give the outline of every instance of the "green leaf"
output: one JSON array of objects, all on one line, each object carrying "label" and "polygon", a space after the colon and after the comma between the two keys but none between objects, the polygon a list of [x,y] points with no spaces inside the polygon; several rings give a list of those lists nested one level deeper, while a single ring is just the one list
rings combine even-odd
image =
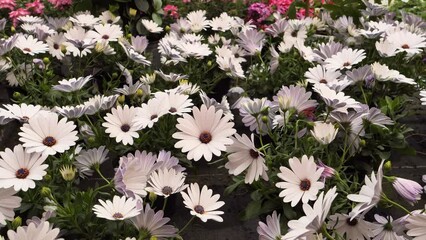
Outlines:
[{"label": "green leaf", "polygon": [[233,180],[236,182],[226,188],[224,191],[224,194],[227,195],[231,194],[236,188],[244,182],[244,180],[242,179],[233,178]]},{"label": "green leaf", "polygon": [[147,0],[134,0],[135,2],[136,7],[141,11],[144,12],[148,12],[149,8],[149,4]]},{"label": "green leaf", "polygon": [[249,203],[244,211],[242,218],[243,221],[245,221],[253,218],[257,216],[261,213],[261,209],[262,203],[261,201],[253,201]]},{"label": "green leaf", "polygon": [[158,14],[154,13],[152,15],[152,20],[157,23],[157,24],[161,26],[162,24],[162,19]]},{"label": "green leaf", "polygon": [[160,0],[154,0],[153,2],[154,8],[156,11],[161,10],[162,6],[162,1]]},{"label": "green leaf", "polygon": [[146,35],[147,33],[147,31],[140,20],[138,21],[137,21],[136,25],[136,29],[139,34],[143,34]]},{"label": "green leaf", "polygon": [[116,2],[120,2],[125,3],[132,1],[130,0],[115,0]]},{"label": "green leaf", "polygon": [[84,0],[78,3],[74,6],[74,12],[80,11],[91,10],[93,6],[91,0]]}]

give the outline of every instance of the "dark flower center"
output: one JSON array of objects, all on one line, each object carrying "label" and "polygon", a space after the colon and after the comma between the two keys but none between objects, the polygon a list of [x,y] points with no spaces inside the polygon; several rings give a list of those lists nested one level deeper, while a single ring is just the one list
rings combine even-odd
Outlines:
[{"label": "dark flower center", "polygon": [[343,65],[344,67],[352,65],[348,62],[345,62]]},{"label": "dark flower center", "polygon": [[22,50],[29,52],[31,52],[31,49],[29,48],[25,48]]},{"label": "dark flower center", "polygon": [[20,121],[23,123],[28,123],[29,119],[30,118],[26,116],[22,116],[24,117],[21,117]]},{"label": "dark flower center", "polygon": [[17,175],[15,176],[19,179],[25,179],[29,174],[29,170],[26,168],[21,168],[17,170],[15,175]]},{"label": "dark flower center", "polygon": [[106,23],[112,24],[114,22],[110,19],[106,21],[108,22]]},{"label": "dark flower center", "polygon": [[56,139],[50,136],[48,136],[43,140],[43,144],[49,147],[50,147],[56,144]]},{"label": "dark flower center", "polygon": [[115,219],[122,219],[124,217],[121,213],[117,212],[118,213],[114,213],[112,217]]},{"label": "dark flower center", "polygon": [[59,49],[59,46],[56,42],[53,46],[54,49]]},{"label": "dark flower center", "polygon": [[357,219],[350,220],[350,219],[349,217],[346,221],[349,226],[354,226],[358,224],[358,223]]},{"label": "dark flower center", "polygon": [[205,212],[203,207],[200,205],[196,205],[194,208],[194,210],[195,212],[200,214],[204,214],[204,212]]},{"label": "dark flower center", "polygon": [[128,124],[124,124],[121,126],[121,130],[124,132],[128,132],[130,130],[130,126]]},{"label": "dark flower center", "polygon": [[307,191],[309,190],[311,186],[311,182],[307,179],[303,180],[302,180],[300,184],[300,189],[303,191]]},{"label": "dark flower center", "polygon": [[297,37],[297,35],[298,31],[295,30],[291,32],[291,36],[293,37]]},{"label": "dark flower center", "polygon": [[212,140],[212,137],[210,133],[208,132],[202,132],[199,137],[199,140],[203,143],[207,144],[208,143]]},{"label": "dark flower center", "polygon": [[405,44],[401,46],[401,48],[406,49],[410,48],[408,44]]},{"label": "dark flower center", "polygon": [[169,110],[169,112],[173,113],[177,112],[177,109],[173,107],[172,106]]},{"label": "dark flower center", "polygon": [[250,156],[254,159],[257,159],[259,157],[259,153],[256,151],[252,149],[250,149],[249,154],[250,152]]},{"label": "dark flower center", "polygon": [[149,118],[152,120],[158,117],[158,115],[156,114],[153,115]]},{"label": "dark flower center", "polygon": [[110,38],[109,37],[108,35],[103,35],[102,38],[106,40]]},{"label": "dark flower center", "polygon": [[167,186],[165,186],[164,188],[163,186],[162,193],[166,195],[170,195],[173,191],[173,189],[171,187]]},{"label": "dark flower center", "polygon": [[318,82],[326,84],[327,82],[327,80],[323,79],[322,79]]}]

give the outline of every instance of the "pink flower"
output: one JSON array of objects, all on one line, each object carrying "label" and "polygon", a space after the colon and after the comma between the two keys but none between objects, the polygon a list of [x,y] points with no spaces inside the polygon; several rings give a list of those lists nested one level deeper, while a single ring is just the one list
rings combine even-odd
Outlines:
[{"label": "pink flower", "polygon": [[47,0],[52,4],[53,4],[55,8],[59,9],[63,9],[64,7],[69,6],[72,4],[73,0]]},{"label": "pink flower", "polygon": [[43,13],[44,5],[40,0],[35,0],[34,2],[30,3],[26,3],[27,10],[29,10],[36,14],[41,14]]},{"label": "pink flower", "polygon": [[418,183],[414,181],[407,179],[396,177],[392,184],[395,189],[398,193],[401,196],[409,203],[412,205],[421,199],[421,194],[423,193],[423,189],[422,186]]},{"label": "pink flower", "polygon": [[270,0],[269,2],[269,6],[273,9],[274,9],[281,14],[285,14],[287,11],[292,2],[292,0]]},{"label": "pink flower", "polygon": [[190,3],[192,1],[190,0],[182,0],[183,3]]},{"label": "pink flower", "polygon": [[260,3],[255,3],[251,4],[248,8],[248,12],[247,16],[249,20],[253,20],[256,24],[260,24],[268,18],[272,13],[272,12],[271,8],[267,5],[259,2]]},{"label": "pink flower", "polygon": [[326,178],[330,178],[334,176],[335,172],[335,169],[326,165],[320,160],[318,160],[317,169],[322,168],[323,168],[323,173],[322,171],[321,178],[323,178],[325,180]]},{"label": "pink flower", "polygon": [[178,7],[177,6],[168,4],[169,5],[166,5],[163,9],[165,13],[165,16],[169,16],[168,15],[175,19],[178,19],[179,17],[178,11]]},{"label": "pink flower", "polygon": [[[302,19],[306,17],[305,12],[306,14],[306,9],[303,8],[299,10],[296,14],[297,19]],[[311,8],[309,10],[309,15],[307,16],[312,17],[314,16],[314,10],[315,9]]]},{"label": "pink flower", "polygon": [[13,11],[16,5],[15,0],[0,0],[0,9],[6,9],[6,8],[12,11]]},{"label": "pink flower", "polygon": [[27,9],[19,8],[15,10],[10,12],[9,14],[9,18],[13,21],[13,26],[15,26],[15,28],[18,23],[18,18],[22,16],[30,15],[30,13]]}]

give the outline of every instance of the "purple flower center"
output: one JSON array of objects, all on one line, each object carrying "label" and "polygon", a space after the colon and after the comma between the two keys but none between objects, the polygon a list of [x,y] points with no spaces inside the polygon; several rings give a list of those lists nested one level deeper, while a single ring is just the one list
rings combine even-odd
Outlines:
[{"label": "purple flower center", "polygon": [[26,168],[21,168],[17,170],[15,175],[17,175],[15,176],[19,179],[25,179],[29,174],[29,170]]},{"label": "purple flower center", "polygon": [[305,179],[301,181],[300,184],[300,189],[303,191],[307,191],[309,190],[311,186],[311,182],[307,179]]},{"label": "purple flower center", "polygon": [[164,186],[166,187],[163,187],[162,192],[164,195],[170,195],[173,191],[174,190],[170,187],[168,186]]},{"label": "purple flower center", "polygon": [[156,114],[153,115],[149,118],[152,120],[158,117],[158,115]]},{"label": "purple flower center", "polygon": [[118,213],[114,213],[112,217],[115,219],[122,219],[124,217],[121,213],[117,212]]},{"label": "purple flower center", "polygon": [[59,49],[59,44],[55,43],[53,45],[54,50],[55,49]]},{"label": "purple flower center", "polygon": [[106,40],[110,39],[109,38],[109,36],[107,35],[103,35],[102,38]]},{"label": "purple flower center", "polygon": [[326,84],[327,82],[327,80],[326,79],[322,79],[318,82]]},{"label": "purple flower center", "polygon": [[50,147],[56,144],[56,142],[57,142],[55,138],[51,136],[47,136],[43,141],[42,143],[46,146]]},{"label": "purple flower center", "polygon": [[128,132],[130,130],[130,126],[128,124],[124,124],[121,126],[121,130],[124,132]]},{"label": "purple flower center", "polygon": [[352,64],[350,62],[346,62],[342,65],[345,67],[350,66]]},{"label": "purple flower center", "polygon": [[250,152],[250,156],[254,159],[257,159],[259,157],[259,153],[256,151],[252,149],[250,149],[249,154]]},{"label": "purple flower center", "polygon": [[204,212],[205,212],[203,207],[200,205],[196,205],[194,208],[194,210],[195,212],[200,214],[204,214]]},{"label": "purple flower center", "polygon": [[349,217],[346,221],[349,226],[354,226],[358,224],[358,223],[357,219],[350,220],[350,219]]},{"label": "purple flower center", "polygon": [[29,48],[24,48],[23,50],[27,52],[31,52],[31,49]]},{"label": "purple flower center", "polygon": [[173,113],[177,112],[177,109],[173,107],[172,106],[169,110],[169,112]]},{"label": "purple flower center", "polygon": [[204,131],[206,132],[202,132],[199,137],[199,140],[203,143],[207,144],[208,143],[212,140],[212,135],[208,132]]},{"label": "purple flower center", "polygon": [[400,47],[404,49],[409,49],[410,48],[408,44],[405,44]]}]

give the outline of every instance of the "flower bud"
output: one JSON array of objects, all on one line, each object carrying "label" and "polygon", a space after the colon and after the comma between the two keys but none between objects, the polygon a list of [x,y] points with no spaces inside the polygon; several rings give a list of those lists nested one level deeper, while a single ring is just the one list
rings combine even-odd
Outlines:
[{"label": "flower bud", "polygon": [[129,39],[131,39],[132,35],[131,33],[130,33],[125,36]]},{"label": "flower bud", "polygon": [[142,89],[138,89],[136,92],[136,96],[139,97],[143,97],[144,95],[144,91]]},{"label": "flower bud", "polygon": [[155,236],[151,236],[150,239],[151,240],[157,240],[159,239]]},{"label": "flower bud", "polygon": [[263,123],[267,124],[269,121],[269,117],[267,116],[262,116],[261,119]]},{"label": "flower bud", "polygon": [[65,45],[61,45],[61,52],[64,54],[66,54],[67,50]]},{"label": "flower bud", "polygon": [[321,173],[321,177],[324,178],[324,179],[333,177],[335,174],[335,169],[326,165],[320,160],[319,161],[317,165],[317,168],[323,168],[323,172]]},{"label": "flower bud", "polygon": [[165,29],[166,32],[170,32],[171,28],[170,26],[166,26]]},{"label": "flower bud", "polygon": [[331,143],[335,138],[337,134],[338,130],[334,125],[330,123],[320,122],[315,122],[314,128],[311,131],[312,136],[321,144],[323,145],[327,145]]},{"label": "flower bud", "polygon": [[92,136],[88,138],[88,142],[91,144],[94,144],[96,142],[96,138]]},{"label": "flower bud", "polygon": [[48,187],[42,187],[42,190],[41,188],[40,192],[43,197],[49,197],[51,194],[51,189]]},{"label": "flower bud", "polygon": [[65,165],[59,170],[62,176],[65,181],[72,181],[75,177],[76,170],[73,166],[69,165]]},{"label": "flower bud", "polygon": [[210,60],[207,62],[207,66],[210,67],[212,66],[212,61]]},{"label": "flower bud", "polygon": [[16,216],[12,222],[12,228],[15,229],[16,229],[22,225],[22,218],[18,216],[17,217]]},{"label": "flower bud", "polygon": [[16,31],[15,27],[11,26],[11,32],[15,32]]},{"label": "flower bud", "polygon": [[149,192],[149,199],[151,203],[154,203],[157,198],[157,195],[153,192]]},{"label": "flower bud", "polygon": [[117,101],[122,104],[125,102],[125,96],[123,95],[121,95],[119,96]]},{"label": "flower bud", "polygon": [[135,17],[137,13],[137,10],[132,8],[129,9],[129,14],[131,17]]},{"label": "flower bud", "polygon": [[18,100],[16,99],[20,99],[21,95],[19,92],[14,92],[13,95],[13,99]]},{"label": "flower bud", "polygon": [[47,65],[48,64],[50,63],[50,59],[48,57],[44,57],[43,59],[43,63]]},{"label": "flower bud", "polygon": [[400,196],[402,196],[409,204],[413,206],[417,201],[421,199],[421,195],[423,192],[423,187],[418,183],[414,181],[407,179],[396,177],[392,184],[394,188]]},{"label": "flower bud", "polygon": [[366,141],[363,139],[361,139],[359,145],[362,147],[366,146]]},{"label": "flower bud", "polygon": [[118,78],[118,74],[119,73],[115,72],[113,73],[112,74],[112,79],[114,79]]},{"label": "flower bud", "polygon": [[52,178],[53,177],[49,174],[47,174],[42,178],[46,181],[50,181]]},{"label": "flower bud", "polygon": [[388,161],[384,163],[383,168],[385,171],[390,171],[392,169],[392,165],[391,161]]}]

